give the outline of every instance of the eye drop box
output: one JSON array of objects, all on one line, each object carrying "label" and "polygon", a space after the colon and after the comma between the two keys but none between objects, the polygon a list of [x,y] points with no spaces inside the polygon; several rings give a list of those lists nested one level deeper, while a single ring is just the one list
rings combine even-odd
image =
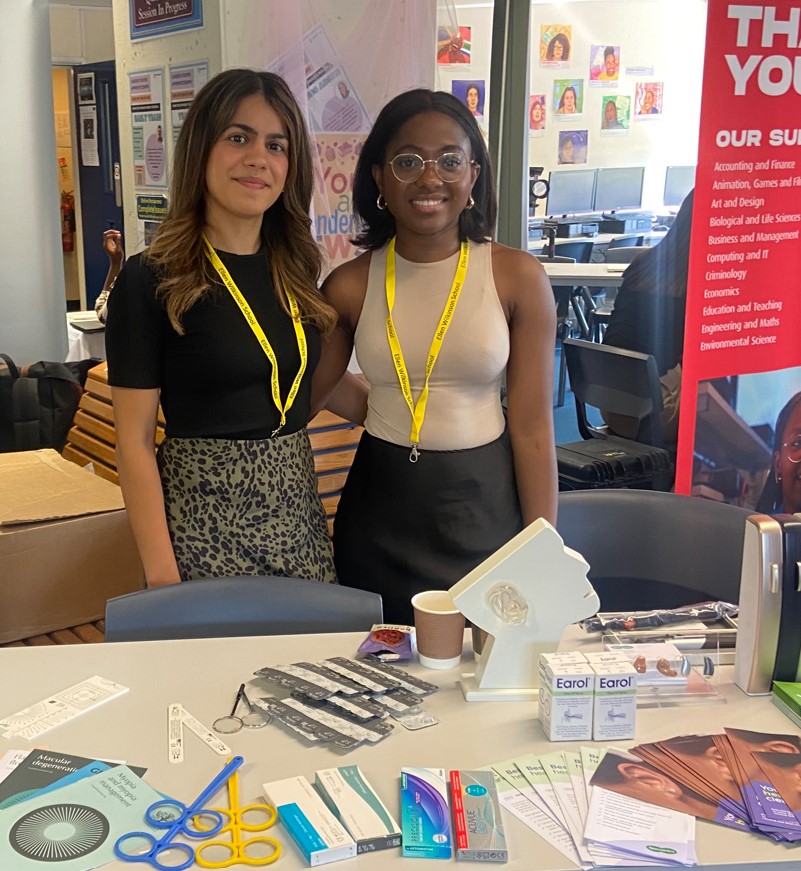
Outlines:
[{"label": "eye drop box", "polygon": [[280,821],[310,865],[316,866],[339,860],[354,857],[357,853],[357,845],[328,809],[305,777],[300,776],[263,784],[263,792],[268,801],[276,808]]},{"label": "eye drop box", "polygon": [[595,683],[595,674],[590,664],[565,664],[544,662],[540,659],[539,717],[547,738],[552,741],[592,740],[593,695]]},{"label": "eye drop box", "polygon": [[402,849],[404,857],[451,859],[451,848],[450,818],[445,773],[444,769],[412,768],[401,768],[401,801]]},{"label": "eye drop box", "polygon": [[454,834],[458,861],[481,861],[502,863],[508,861],[508,855],[493,771],[477,771],[451,770],[450,775],[451,799],[453,810]]},{"label": "eye drop box", "polygon": [[315,775],[315,786],[326,805],[347,830],[356,843],[358,853],[370,852],[401,846],[401,830],[356,764],[335,768],[318,770]]},{"label": "eye drop box", "polygon": [[593,713],[593,741],[608,741],[630,739],[635,735],[636,712],[637,672],[629,662],[625,661],[620,663],[598,663],[593,666],[596,675],[595,682]]}]

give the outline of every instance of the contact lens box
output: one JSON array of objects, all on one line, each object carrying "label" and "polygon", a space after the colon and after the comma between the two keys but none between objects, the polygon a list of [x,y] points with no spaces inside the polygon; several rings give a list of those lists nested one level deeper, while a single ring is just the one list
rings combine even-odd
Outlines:
[{"label": "contact lens box", "polygon": [[354,857],[357,853],[357,845],[348,833],[328,809],[305,777],[299,776],[263,784],[263,792],[267,799],[275,808],[282,824],[306,859],[310,866],[316,866],[339,860]]},{"label": "contact lens box", "polygon": [[315,773],[315,787],[330,810],[348,831],[356,843],[358,853],[370,852],[401,846],[401,829],[366,779],[358,766],[351,765],[319,770]]},{"label": "contact lens box", "polygon": [[449,807],[445,774],[444,769],[414,768],[401,768],[401,816],[403,857],[451,859],[452,850]]},{"label": "contact lens box", "polygon": [[454,833],[457,861],[480,861],[501,863],[509,861],[494,775],[491,771],[477,771],[452,770],[450,774],[451,800],[453,811]]},{"label": "contact lens box", "polygon": [[593,702],[593,741],[609,741],[631,739],[635,734],[638,674],[628,660],[623,662],[597,663],[592,666],[595,672],[595,684]]}]

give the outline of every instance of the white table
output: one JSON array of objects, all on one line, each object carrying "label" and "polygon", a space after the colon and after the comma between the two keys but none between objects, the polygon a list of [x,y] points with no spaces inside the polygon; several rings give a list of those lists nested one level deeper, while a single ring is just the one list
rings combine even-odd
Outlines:
[{"label": "white table", "polygon": [[92,358],[106,360],[105,343],[105,328],[94,332],[86,332],[78,329],[73,325],[77,321],[85,323],[89,322],[99,324],[93,311],[67,312],[66,319],[67,323],[68,351],[65,362],[73,362]]},{"label": "white table", "polygon": [[579,286],[583,285],[603,287],[620,287],[627,264],[583,263],[542,263],[552,286]]},{"label": "white table", "polygon": [[[261,666],[340,655],[352,656],[363,635],[356,634],[224,639],[0,649],[0,715],[8,715],[95,673],[129,686],[130,692],[42,736],[37,743],[54,751],[124,760],[148,767],[146,781],[182,800],[192,800],[225,762],[187,731],[184,763],[172,766],[167,760],[166,729],[168,703],[180,702],[206,725],[229,711],[239,683],[249,680],[248,695],[285,693],[251,675]],[[439,716],[440,724],[414,733],[400,726],[380,744],[343,754],[303,744],[278,725],[226,736],[226,743],[247,760],[240,773],[242,803],[259,798],[263,782],[302,774],[312,780],[316,768],[357,763],[397,818],[400,766],[459,768],[483,767],[525,753],[575,748],[575,744],[549,744],[544,738],[533,703],[466,703],[455,683],[460,669],[436,673],[414,664],[411,669],[441,686],[440,692],[426,698],[424,708]],[[726,703],[638,710],[637,743],[689,733],[709,733],[729,726],[788,733],[796,729],[766,698],[748,698],[731,684],[720,688]],[[797,871],[801,848],[789,849],[765,838],[698,821],[696,850],[704,868],[758,871]],[[508,813],[503,814],[510,855],[507,868],[522,871],[575,871],[573,864]],[[399,850],[387,850],[338,863],[332,867],[362,871],[392,867],[430,870],[446,863],[402,858]],[[284,854],[275,867],[284,871],[307,867],[280,825],[275,831],[284,846]],[[0,739],[0,751],[31,746],[28,741]],[[139,867],[116,861],[104,867],[118,869]],[[466,647],[462,664],[472,666],[472,654]]]}]

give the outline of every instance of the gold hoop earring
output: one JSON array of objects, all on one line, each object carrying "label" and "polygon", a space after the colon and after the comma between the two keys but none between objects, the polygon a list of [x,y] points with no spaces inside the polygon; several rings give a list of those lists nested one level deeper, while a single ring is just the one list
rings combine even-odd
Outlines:
[{"label": "gold hoop earring", "polygon": [[386,201],[383,194],[379,194],[376,200],[376,205],[379,210],[386,210],[387,206]]},{"label": "gold hoop earring", "polygon": [[469,210],[473,208],[475,204],[475,202],[472,196],[473,195],[470,195],[465,209]]}]

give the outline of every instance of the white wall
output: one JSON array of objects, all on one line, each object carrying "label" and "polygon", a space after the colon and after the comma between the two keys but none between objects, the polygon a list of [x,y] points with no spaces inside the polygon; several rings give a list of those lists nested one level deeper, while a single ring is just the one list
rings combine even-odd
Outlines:
[{"label": "white wall", "polygon": [[[697,154],[706,18],[706,0],[618,0],[614,2],[581,1],[563,3],[533,3],[530,69],[530,92],[552,95],[554,78],[581,78],[585,87],[585,107],[582,120],[556,121],[550,103],[545,137],[530,139],[530,165],[543,165],[547,171],[557,168],[558,130],[585,129],[589,130],[588,167],[646,166],[643,199],[646,206],[661,206],[666,165],[695,165]],[[663,114],[643,121],[632,120],[629,131],[622,135],[600,135],[602,95],[623,94],[634,96],[634,82],[648,80],[665,82]],[[571,24],[573,43],[569,67],[562,69],[539,66],[540,25]],[[617,89],[589,87],[590,46],[599,44],[621,46],[620,81]],[[653,67],[653,76],[625,75],[626,67]]]}]

